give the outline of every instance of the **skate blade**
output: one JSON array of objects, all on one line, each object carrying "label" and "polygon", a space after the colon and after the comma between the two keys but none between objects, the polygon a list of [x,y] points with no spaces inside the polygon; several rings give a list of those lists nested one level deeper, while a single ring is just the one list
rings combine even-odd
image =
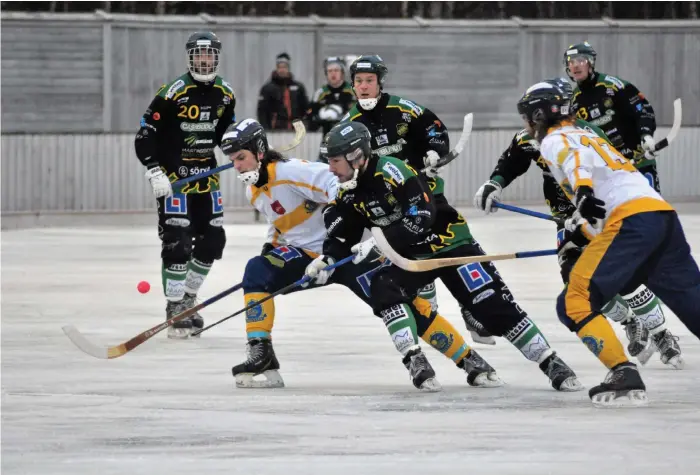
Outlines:
[{"label": "skate blade", "polygon": [[442,387],[438,381],[434,378],[427,378],[421,385],[419,389],[423,392],[438,392],[442,391]]},{"label": "skate blade", "polygon": [[184,340],[190,338],[191,329],[183,328],[177,328],[169,327],[168,330],[167,337],[170,339],[175,339]]},{"label": "skate blade", "polygon": [[591,397],[591,400],[594,406],[599,407],[639,407],[648,405],[648,400],[646,392],[643,390],[630,390],[623,394],[618,394],[614,391],[603,392]]},{"label": "skate blade", "polygon": [[[236,385],[237,388],[243,388],[247,389],[252,388],[284,388],[284,382],[277,370],[269,370],[257,375],[253,373],[240,373],[235,375]],[[255,379],[256,376],[263,379]]]},{"label": "skate blade", "polygon": [[574,392],[579,391],[584,389],[584,387],[581,383],[576,376],[571,376],[562,383],[558,389],[558,391],[565,392]]},{"label": "skate blade", "polygon": [[639,362],[643,365],[646,365],[656,351],[656,347],[653,343],[649,343],[646,348],[639,353],[636,357]]},{"label": "skate blade", "polygon": [[482,336],[477,333],[478,332],[470,331],[473,342],[488,345],[495,345],[496,343],[495,338],[492,336]]},{"label": "skate blade", "polygon": [[673,369],[680,370],[684,369],[685,365],[685,362],[682,356],[683,355],[678,355],[671,358],[666,362],[664,364],[673,368]]},{"label": "skate blade", "polygon": [[485,372],[478,375],[472,382],[468,382],[472,387],[483,388],[493,388],[503,386],[504,382],[500,378],[495,372],[491,372],[487,373]]}]

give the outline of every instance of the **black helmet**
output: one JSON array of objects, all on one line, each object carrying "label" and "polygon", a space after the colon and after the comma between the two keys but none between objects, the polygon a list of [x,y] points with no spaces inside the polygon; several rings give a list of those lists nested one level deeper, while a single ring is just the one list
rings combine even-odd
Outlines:
[{"label": "black helmet", "polygon": [[519,113],[530,122],[540,127],[548,127],[570,116],[570,97],[556,84],[556,80],[551,80],[538,83],[529,88],[517,103],[517,108]]},{"label": "black helmet", "polygon": [[377,80],[380,86],[383,86],[388,74],[388,68],[380,56],[376,55],[361,55],[353,61],[350,67],[351,81],[354,82],[355,75],[358,73],[375,73],[377,76]]},{"label": "black helmet", "polygon": [[332,64],[336,64],[340,66],[342,72],[345,74],[346,66],[345,61],[340,57],[336,56],[326,57],[323,64],[323,68],[324,74],[327,74],[327,70],[328,66]]},{"label": "black helmet", "polygon": [[344,122],[336,124],[326,135],[320,153],[329,159],[338,156],[342,156],[351,162],[363,157],[368,159],[372,154],[370,142],[371,135],[367,127],[363,124],[359,122]]},{"label": "black helmet", "polygon": [[253,119],[246,119],[240,122],[230,125],[226,130],[222,138],[220,148],[224,154],[230,155],[241,150],[249,150],[257,157],[258,153],[266,153],[269,148],[265,130],[257,120]]},{"label": "black helmet", "polygon": [[[186,44],[187,59],[188,69],[193,78],[197,81],[207,83],[212,81],[216,78],[219,68],[221,48],[222,46],[221,42],[213,32],[196,32],[190,36]],[[210,56],[211,54],[211,61],[204,61],[202,57]]]},{"label": "black helmet", "polygon": [[564,55],[563,61],[567,74],[569,74],[568,62],[573,59],[579,57],[586,59],[590,65],[592,69],[595,69],[595,64],[597,53],[587,41],[582,43],[570,45],[565,52]]},{"label": "black helmet", "polygon": [[567,97],[571,98],[573,95],[573,88],[570,82],[566,79],[562,77],[553,79],[547,80],[545,82],[556,86],[560,88],[564,93]]}]

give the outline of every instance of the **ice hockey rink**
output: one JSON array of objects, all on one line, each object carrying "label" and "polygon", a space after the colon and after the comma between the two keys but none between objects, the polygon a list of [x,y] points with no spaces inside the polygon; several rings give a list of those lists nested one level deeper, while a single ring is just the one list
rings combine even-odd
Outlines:
[{"label": "ice hockey rink", "polygon": [[[495,347],[474,346],[498,371],[507,384],[497,389],[469,388],[462,373],[442,355],[423,344],[445,390],[437,394],[420,393],[413,387],[382,322],[346,289],[334,286],[278,297],[274,340],[287,388],[275,390],[237,390],[229,368],[244,359],[244,316],[238,316],[189,341],[168,341],[164,332],[117,360],[98,360],[79,351],[63,334],[60,326],[71,323],[99,345],[116,345],[160,322],[165,317],[160,282],[159,243],[154,226],[125,228],[80,226],[2,232],[2,474],[96,474],[327,474],[587,474],[696,474],[700,465],[700,344],[667,309],[668,327],[679,336],[687,367],[681,372],[663,367],[656,354],[642,372],[650,399],[649,407],[632,409],[595,409],[586,392],[557,393],[538,368],[501,338]],[[573,368],[587,388],[599,383],[607,371],[557,319],[553,303],[561,287],[556,257],[501,262],[498,266],[519,303],[540,326],[550,343]],[[488,253],[552,248],[556,237],[551,223],[502,211],[486,219],[472,209],[465,210],[474,234]],[[265,228],[260,224],[227,224],[228,243],[223,259],[215,265],[199,296],[207,298],[239,282],[247,259],[259,252]],[[696,258],[700,260],[700,205],[684,206],[681,218]],[[208,324],[243,307],[240,292],[202,311]],[[441,313],[466,334],[456,303],[441,284],[438,288]],[[151,282],[152,292],[142,295],[135,288],[142,279]]]}]

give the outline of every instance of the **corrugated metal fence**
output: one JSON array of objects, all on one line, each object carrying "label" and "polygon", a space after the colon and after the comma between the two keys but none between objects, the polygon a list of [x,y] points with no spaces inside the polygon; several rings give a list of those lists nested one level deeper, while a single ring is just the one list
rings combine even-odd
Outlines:
[{"label": "corrugated metal fence", "polygon": [[[149,184],[143,175],[144,170],[133,153],[134,134],[75,135],[3,135],[1,143],[2,165],[2,213],[61,211],[83,212],[92,211],[114,212],[156,209]],[[474,131],[464,153],[443,172],[447,182],[447,194],[451,202],[458,206],[470,206],[475,192],[489,176],[498,158],[513,137],[515,130]],[[697,154],[700,149],[700,128],[683,128],[675,141],[658,161],[663,193],[669,200],[700,200],[700,161]],[[513,201],[542,202],[541,173],[534,165],[528,174],[506,190],[505,199]],[[246,202],[242,185],[235,177],[234,170],[222,173],[222,186],[225,208],[230,209],[246,209],[250,205]],[[309,134],[303,143],[292,155],[301,158],[316,160],[321,134]],[[271,146],[280,145],[291,141],[292,135],[287,133],[270,134]],[[657,139],[669,133],[667,127],[657,130]],[[457,141],[460,131],[451,131],[451,140]],[[224,158],[219,156],[220,163],[224,163]]]},{"label": "corrugated metal fence", "polygon": [[[680,96],[686,104],[700,104],[700,21],[543,21],[518,19],[491,21],[442,20],[390,20],[309,18],[193,17],[72,14],[37,14],[2,12],[2,123],[4,132],[136,132],[138,121],[160,85],[185,72],[184,43],[191,32],[202,29],[214,30],[223,42],[221,75],[229,81],[237,92],[237,116],[254,117],[259,89],[274,69],[274,57],[284,50],[292,56],[292,71],[310,93],[324,81],[321,66],[324,56],[345,54],[380,53],[390,68],[387,90],[405,96],[435,111],[449,127],[460,127],[462,115],[469,110],[479,115],[475,128],[515,128],[519,126],[514,104],[527,87],[544,78],[564,75],[563,52],[569,44],[589,40],[598,50],[597,69],[629,80],[647,95],[657,112],[660,125],[672,125],[672,101]],[[700,107],[686,107],[683,125],[700,127]]]}]

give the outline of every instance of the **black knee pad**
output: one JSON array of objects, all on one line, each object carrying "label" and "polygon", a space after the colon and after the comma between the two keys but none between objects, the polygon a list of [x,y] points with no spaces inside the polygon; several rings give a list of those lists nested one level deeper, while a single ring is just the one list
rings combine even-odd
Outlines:
[{"label": "black knee pad", "polygon": [[406,293],[386,269],[391,268],[385,268],[379,270],[372,278],[370,286],[371,301],[374,313],[378,315],[381,310],[400,303],[410,303],[412,299]]},{"label": "black knee pad", "polygon": [[192,251],[192,239],[190,234],[186,228],[170,228],[163,231],[160,235],[162,246],[161,257],[166,266],[173,264],[179,264],[186,263],[190,258]]},{"label": "black knee pad", "polygon": [[224,228],[221,226],[209,226],[204,234],[200,235],[195,238],[195,246],[193,255],[197,259],[203,262],[211,263],[215,260],[221,259],[226,242],[226,238]]}]

